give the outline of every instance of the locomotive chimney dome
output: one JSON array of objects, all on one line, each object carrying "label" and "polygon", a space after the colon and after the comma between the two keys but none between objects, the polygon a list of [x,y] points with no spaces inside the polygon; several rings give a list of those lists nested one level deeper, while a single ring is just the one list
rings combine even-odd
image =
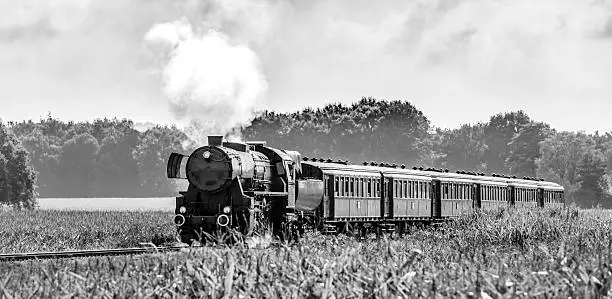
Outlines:
[{"label": "locomotive chimney dome", "polygon": [[211,146],[221,146],[223,141],[223,136],[221,135],[209,135],[208,138],[208,145]]}]

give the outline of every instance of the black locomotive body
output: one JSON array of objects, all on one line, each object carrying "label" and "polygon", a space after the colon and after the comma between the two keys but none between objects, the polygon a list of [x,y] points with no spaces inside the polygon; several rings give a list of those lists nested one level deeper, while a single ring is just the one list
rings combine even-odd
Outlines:
[{"label": "black locomotive body", "polygon": [[284,224],[296,222],[298,217],[303,218],[304,214],[312,216],[320,201],[317,190],[322,190],[322,181],[298,180],[301,173],[301,160],[298,152],[284,151],[265,146],[265,142],[250,142],[244,143],[222,142],[222,136],[209,136],[209,145],[198,148],[189,156],[173,153],[169,158],[167,172],[169,178],[183,178],[189,181],[188,189],[176,198],[175,221],[183,241],[202,238],[202,233],[212,234],[220,229],[231,228],[238,230],[245,234],[250,234],[259,228],[271,227],[279,232]]},{"label": "black locomotive body", "polygon": [[303,231],[308,225],[327,234],[342,231],[364,231],[371,229],[386,231],[401,230],[411,223],[438,221],[476,209],[490,210],[505,206],[531,207],[564,206],[563,186],[533,178],[520,179],[497,175],[490,176],[465,172],[452,173],[433,169],[409,169],[385,164],[365,163],[361,165],[352,165],[342,161],[301,158],[299,152],[280,150],[266,146],[264,142],[250,142],[242,143],[222,142],[221,136],[209,136],[209,145],[198,148],[189,156],[173,153],[169,158],[167,172],[169,178],[183,178],[189,181],[189,187],[176,198],[175,223],[183,241],[201,238],[203,233],[212,234],[220,229],[232,228],[248,235],[261,228],[270,227],[277,233]]}]

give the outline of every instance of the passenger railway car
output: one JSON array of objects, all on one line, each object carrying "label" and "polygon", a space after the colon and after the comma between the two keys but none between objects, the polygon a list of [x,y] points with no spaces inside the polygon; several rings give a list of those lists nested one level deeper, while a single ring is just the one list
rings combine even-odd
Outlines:
[{"label": "passenger railway car", "polygon": [[564,207],[564,188],[558,184],[534,178],[519,179],[514,177],[460,171],[453,174],[447,170],[415,168],[409,169],[402,166],[364,162],[360,165],[350,164],[346,161],[302,158],[298,152],[277,149],[266,146],[264,142],[248,142],[244,143],[224,142],[220,136],[209,136],[209,145],[198,148],[188,156],[172,153],[168,161],[167,174],[169,178],[180,178],[189,180],[189,187],[176,198],[175,222],[181,239],[185,242],[202,237],[203,232],[211,234],[221,229],[233,228],[249,234],[270,225],[276,234],[301,232],[309,226],[326,233],[336,233],[341,231],[364,232],[368,230],[385,231],[403,230],[408,224],[433,222],[453,217],[477,209],[488,210],[511,206],[530,208],[549,206]]}]

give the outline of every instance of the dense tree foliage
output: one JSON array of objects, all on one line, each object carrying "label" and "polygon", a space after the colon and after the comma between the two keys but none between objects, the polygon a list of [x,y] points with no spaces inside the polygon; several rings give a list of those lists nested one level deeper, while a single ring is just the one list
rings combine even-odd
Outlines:
[{"label": "dense tree foliage", "polygon": [[[587,134],[580,132],[557,132],[544,123],[534,121],[523,111],[502,113],[492,116],[487,123],[466,124],[456,129],[433,128],[424,114],[406,101],[388,101],[365,98],[351,105],[331,104],[317,109],[309,108],[293,113],[261,112],[249,126],[239,130],[244,140],[262,140],[275,147],[300,151],[304,156],[348,160],[354,163],[369,161],[403,164],[407,166],[440,167],[450,169],[546,178],[564,185],[569,200],[586,207],[597,206],[611,207],[612,134]],[[38,173],[37,190],[41,197],[98,197],[173,196],[177,187],[165,177],[166,162],[171,151],[186,152],[196,146],[183,132],[174,127],[154,126],[145,131],[137,131],[130,120],[107,119],[90,122],[63,122],[50,116],[37,122],[27,121],[9,124],[8,128],[18,137],[30,156],[29,160]],[[11,180],[9,173],[14,165],[28,165],[28,157],[12,152],[8,155],[2,151],[0,158],[0,196],[5,199],[13,189],[5,187]],[[15,156],[23,162],[14,162]]]},{"label": "dense tree foliage", "polygon": [[430,153],[426,143],[429,137],[430,122],[423,114],[408,102],[394,101],[377,101],[371,98],[365,98],[349,106],[338,104],[332,104],[316,109],[305,109],[301,113],[279,114],[272,112],[265,112],[254,120],[251,125],[243,130],[243,137],[248,140],[263,140],[282,148],[290,148],[312,156],[336,159],[345,159],[355,163],[372,160],[381,162],[413,164],[421,162]]},{"label": "dense tree foliage", "polygon": [[507,162],[511,154],[509,145],[512,140],[520,131],[532,121],[522,110],[517,112],[502,113],[492,116],[487,124],[484,125],[484,143],[488,145],[483,157],[483,162],[487,165],[486,169],[491,172],[498,173],[511,173]]},{"label": "dense tree foliage", "polygon": [[168,192],[166,191],[175,189],[171,181],[166,178],[166,163],[170,153],[182,148],[182,143],[187,139],[185,135],[173,128],[156,126],[140,134],[138,144],[133,152],[139,175],[139,179],[142,192],[141,196],[159,196]]},{"label": "dense tree foliage", "polygon": [[433,159],[439,165],[445,168],[450,169],[481,171],[485,171],[487,167],[483,157],[488,150],[488,146],[485,141],[485,126],[481,124],[471,125],[465,124],[458,129],[450,130],[437,130],[436,134],[440,137],[439,141],[434,143],[437,144],[436,152],[440,153],[438,157]]},{"label": "dense tree foliage", "polygon": [[576,180],[580,182],[580,187],[575,194],[575,200],[586,206],[598,206],[612,207],[612,205],[609,201],[607,190],[607,184],[605,179],[606,165],[604,157],[600,151],[592,150],[583,154],[583,156],[578,165],[577,172],[578,176]]},{"label": "dense tree foliage", "polygon": [[565,187],[570,199],[582,206],[588,207],[599,206],[612,207],[612,202],[609,193],[612,178],[609,166],[612,161],[609,154],[612,149],[612,143],[603,138],[597,134],[590,135],[580,132],[560,132],[551,135],[539,144],[541,156],[535,161],[538,175],[561,184]]},{"label": "dense tree foliage", "polygon": [[37,123],[30,121],[10,124],[14,132],[19,136],[30,155],[33,166],[39,173],[37,190],[41,197],[130,197],[153,196],[173,196],[176,192],[175,184],[165,177],[165,164],[170,152],[183,152],[181,142],[187,140],[186,136],[175,127],[154,127],[142,132],[135,130],[133,122],[126,120],[108,119],[77,123],[69,122],[65,123],[49,116]]},{"label": "dense tree foliage", "polygon": [[508,172],[516,175],[520,177],[526,176],[531,177],[535,177],[536,175],[537,166],[535,162],[540,155],[540,142],[544,141],[549,136],[551,131],[548,125],[543,123],[530,122],[521,126],[521,128],[514,135],[508,144],[508,150],[505,162]]},{"label": "dense tree foliage", "polygon": [[28,152],[24,149],[19,141],[9,128],[8,128],[0,121],[0,204],[9,205],[18,208],[32,208],[35,204],[35,189],[36,174],[30,163],[28,156]]}]

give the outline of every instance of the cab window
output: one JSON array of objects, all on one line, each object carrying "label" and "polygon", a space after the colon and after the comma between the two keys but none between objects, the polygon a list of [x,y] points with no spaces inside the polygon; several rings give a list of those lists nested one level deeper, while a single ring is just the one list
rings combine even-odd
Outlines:
[{"label": "cab window", "polygon": [[288,165],[288,173],[289,179],[290,181],[294,180],[295,172],[295,171],[294,167],[293,162],[289,164]]}]

